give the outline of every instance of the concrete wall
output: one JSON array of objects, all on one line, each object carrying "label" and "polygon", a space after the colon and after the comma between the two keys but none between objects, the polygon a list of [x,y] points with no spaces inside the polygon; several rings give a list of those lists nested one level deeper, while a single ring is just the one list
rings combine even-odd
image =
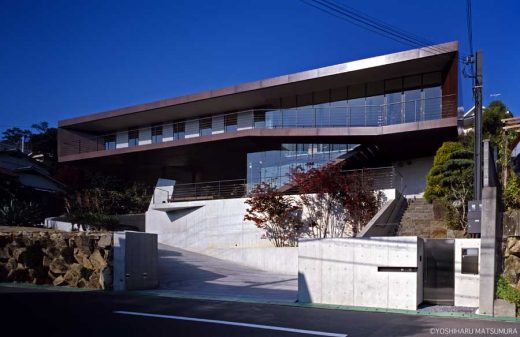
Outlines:
[{"label": "concrete wall", "polygon": [[[397,229],[406,205],[407,205],[406,200],[400,193],[394,190],[394,195],[385,202],[377,213],[361,231],[357,236],[360,237],[385,236],[390,236],[394,235]],[[385,193],[386,196],[392,195],[389,193]]]},{"label": "concrete wall", "polygon": [[264,247],[262,248],[242,248],[208,249],[200,252],[201,253],[221,259],[238,263],[254,268],[282,274],[297,275],[298,271],[298,247]]},{"label": "concrete wall", "polygon": [[158,252],[157,235],[145,233],[125,231],[123,232],[114,232],[114,245],[113,249],[114,257],[113,263],[114,273],[113,286],[115,291],[146,289],[152,289],[158,287]]},{"label": "concrete wall", "polygon": [[231,248],[274,247],[268,240],[262,238],[264,231],[258,228],[251,222],[242,220],[247,206],[244,202],[245,198],[229,199],[181,202],[177,202],[164,205],[152,205],[146,213],[146,231],[158,234],[158,242],[185,249],[199,252],[211,248]]},{"label": "concrete wall", "polygon": [[[406,189],[402,193],[406,195],[414,195],[423,193],[426,185],[426,177],[433,164],[433,156],[423,157],[402,161],[392,163],[392,164],[402,176],[403,189],[406,185]],[[396,183],[400,183],[400,176],[396,174]]]},{"label": "concrete wall", "polygon": [[[455,273],[454,296],[454,306],[471,307],[479,307],[479,301],[480,275],[468,274],[461,274],[462,256],[462,249],[469,248],[478,248],[480,254],[480,239],[455,239]],[[479,261],[480,263],[480,256]]]},{"label": "concrete wall", "polygon": [[[299,250],[298,296],[299,302],[306,302],[384,308],[415,310],[422,301],[422,260],[423,252],[422,239],[415,237],[378,237],[376,238],[364,238],[305,240],[300,241]],[[408,272],[394,271],[378,271],[378,267],[396,267],[417,268],[417,270]]]}]

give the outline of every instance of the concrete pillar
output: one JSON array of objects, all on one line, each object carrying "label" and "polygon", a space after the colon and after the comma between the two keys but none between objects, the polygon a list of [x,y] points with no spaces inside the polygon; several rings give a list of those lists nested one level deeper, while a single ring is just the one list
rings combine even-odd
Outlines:
[{"label": "concrete pillar", "polygon": [[479,313],[485,315],[493,315],[495,291],[496,280],[497,242],[496,234],[497,226],[497,187],[484,187],[482,191],[482,205],[481,238],[480,267],[480,279],[479,302]]}]

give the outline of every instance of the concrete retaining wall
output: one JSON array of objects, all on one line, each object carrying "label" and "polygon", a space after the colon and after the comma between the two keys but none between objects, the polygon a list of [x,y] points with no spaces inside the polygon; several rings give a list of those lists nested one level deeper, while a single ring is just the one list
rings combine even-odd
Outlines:
[{"label": "concrete retaining wall", "polygon": [[229,199],[183,202],[177,202],[166,205],[158,205],[146,212],[146,232],[158,234],[158,241],[164,244],[198,252],[216,248],[241,248],[274,247],[268,240],[262,238],[264,232],[251,222],[243,220],[247,206],[244,202],[246,198]]},{"label": "concrete retaining wall", "polygon": [[258,269],[269,271],[275,273],[293,275],[297,275],[298,271],[298,247],[266,247],[264,248],[239,248],[217,249],[209,249],[201,252],[201,253],[221,259],[234,262]]},{"label": "concrete retaining wall", "polygon": [[[300,241],[299,248],[298,297],[300,302],[306,302],[370,307],[415,310],[422,301],[423,297],[422,265],[423,255],[423,240],[417,237],[374,237],[368,238],[306,240]],[[418,270],[406,272],[378,270],[378,267],[392,267],[413,268]]]}]

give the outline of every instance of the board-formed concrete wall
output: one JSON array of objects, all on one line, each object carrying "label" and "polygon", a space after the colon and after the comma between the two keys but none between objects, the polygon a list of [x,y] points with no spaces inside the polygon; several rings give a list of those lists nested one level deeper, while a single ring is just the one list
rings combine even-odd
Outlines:
[{"label": "board-formed concrete wall", "polygon": [[[415,237],[374,237],[370,238],[361,238],[306,240],[300,240],[299,248],[298,301],[305,302],[383,308],[415,310],[422,301],[422,295],[423,283],[422,279],[423,243],[421,238]],[[393,267],[412,268],[413,271],[388,271],[378,270],[378,267]]]},{"label": "board-formed concrete wall", "polygon": [[[454,295],[454,306],[471,307],[479,307],[480,274],[461,274],[462,258],[462,249],[471,248],[478,248],[480,254],[480,243],[481,239],[455,239],[455,262],[454,266],[455,270]],[[480,255],[479,257],[479,263],[480,261]]]}]

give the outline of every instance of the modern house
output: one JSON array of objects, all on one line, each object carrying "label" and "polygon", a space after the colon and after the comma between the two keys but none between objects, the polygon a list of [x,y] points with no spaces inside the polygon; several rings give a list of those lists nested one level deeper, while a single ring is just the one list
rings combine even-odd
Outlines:
[{"label": "modern house", "polygon": [[216,182],[221,183],[207,185],[205,189],[219,188],[209,193],[233,196],[245,192],[239,187],[266,181],[282,186],[291,167],[315,167],[332,160],[343,160],[346,168],[396,167],[409,194],[421,193],[424,188],[426,174],[431,166],[432,156],[443,141],[455,139],[457,135],[458,42],[451,42],[438,45],[359,60],[159,101],[59,121],[58,140],[59,161],[153,182],[160,178],[175,180],[181,197],[188,198],[197,186],[185,184]]}]

